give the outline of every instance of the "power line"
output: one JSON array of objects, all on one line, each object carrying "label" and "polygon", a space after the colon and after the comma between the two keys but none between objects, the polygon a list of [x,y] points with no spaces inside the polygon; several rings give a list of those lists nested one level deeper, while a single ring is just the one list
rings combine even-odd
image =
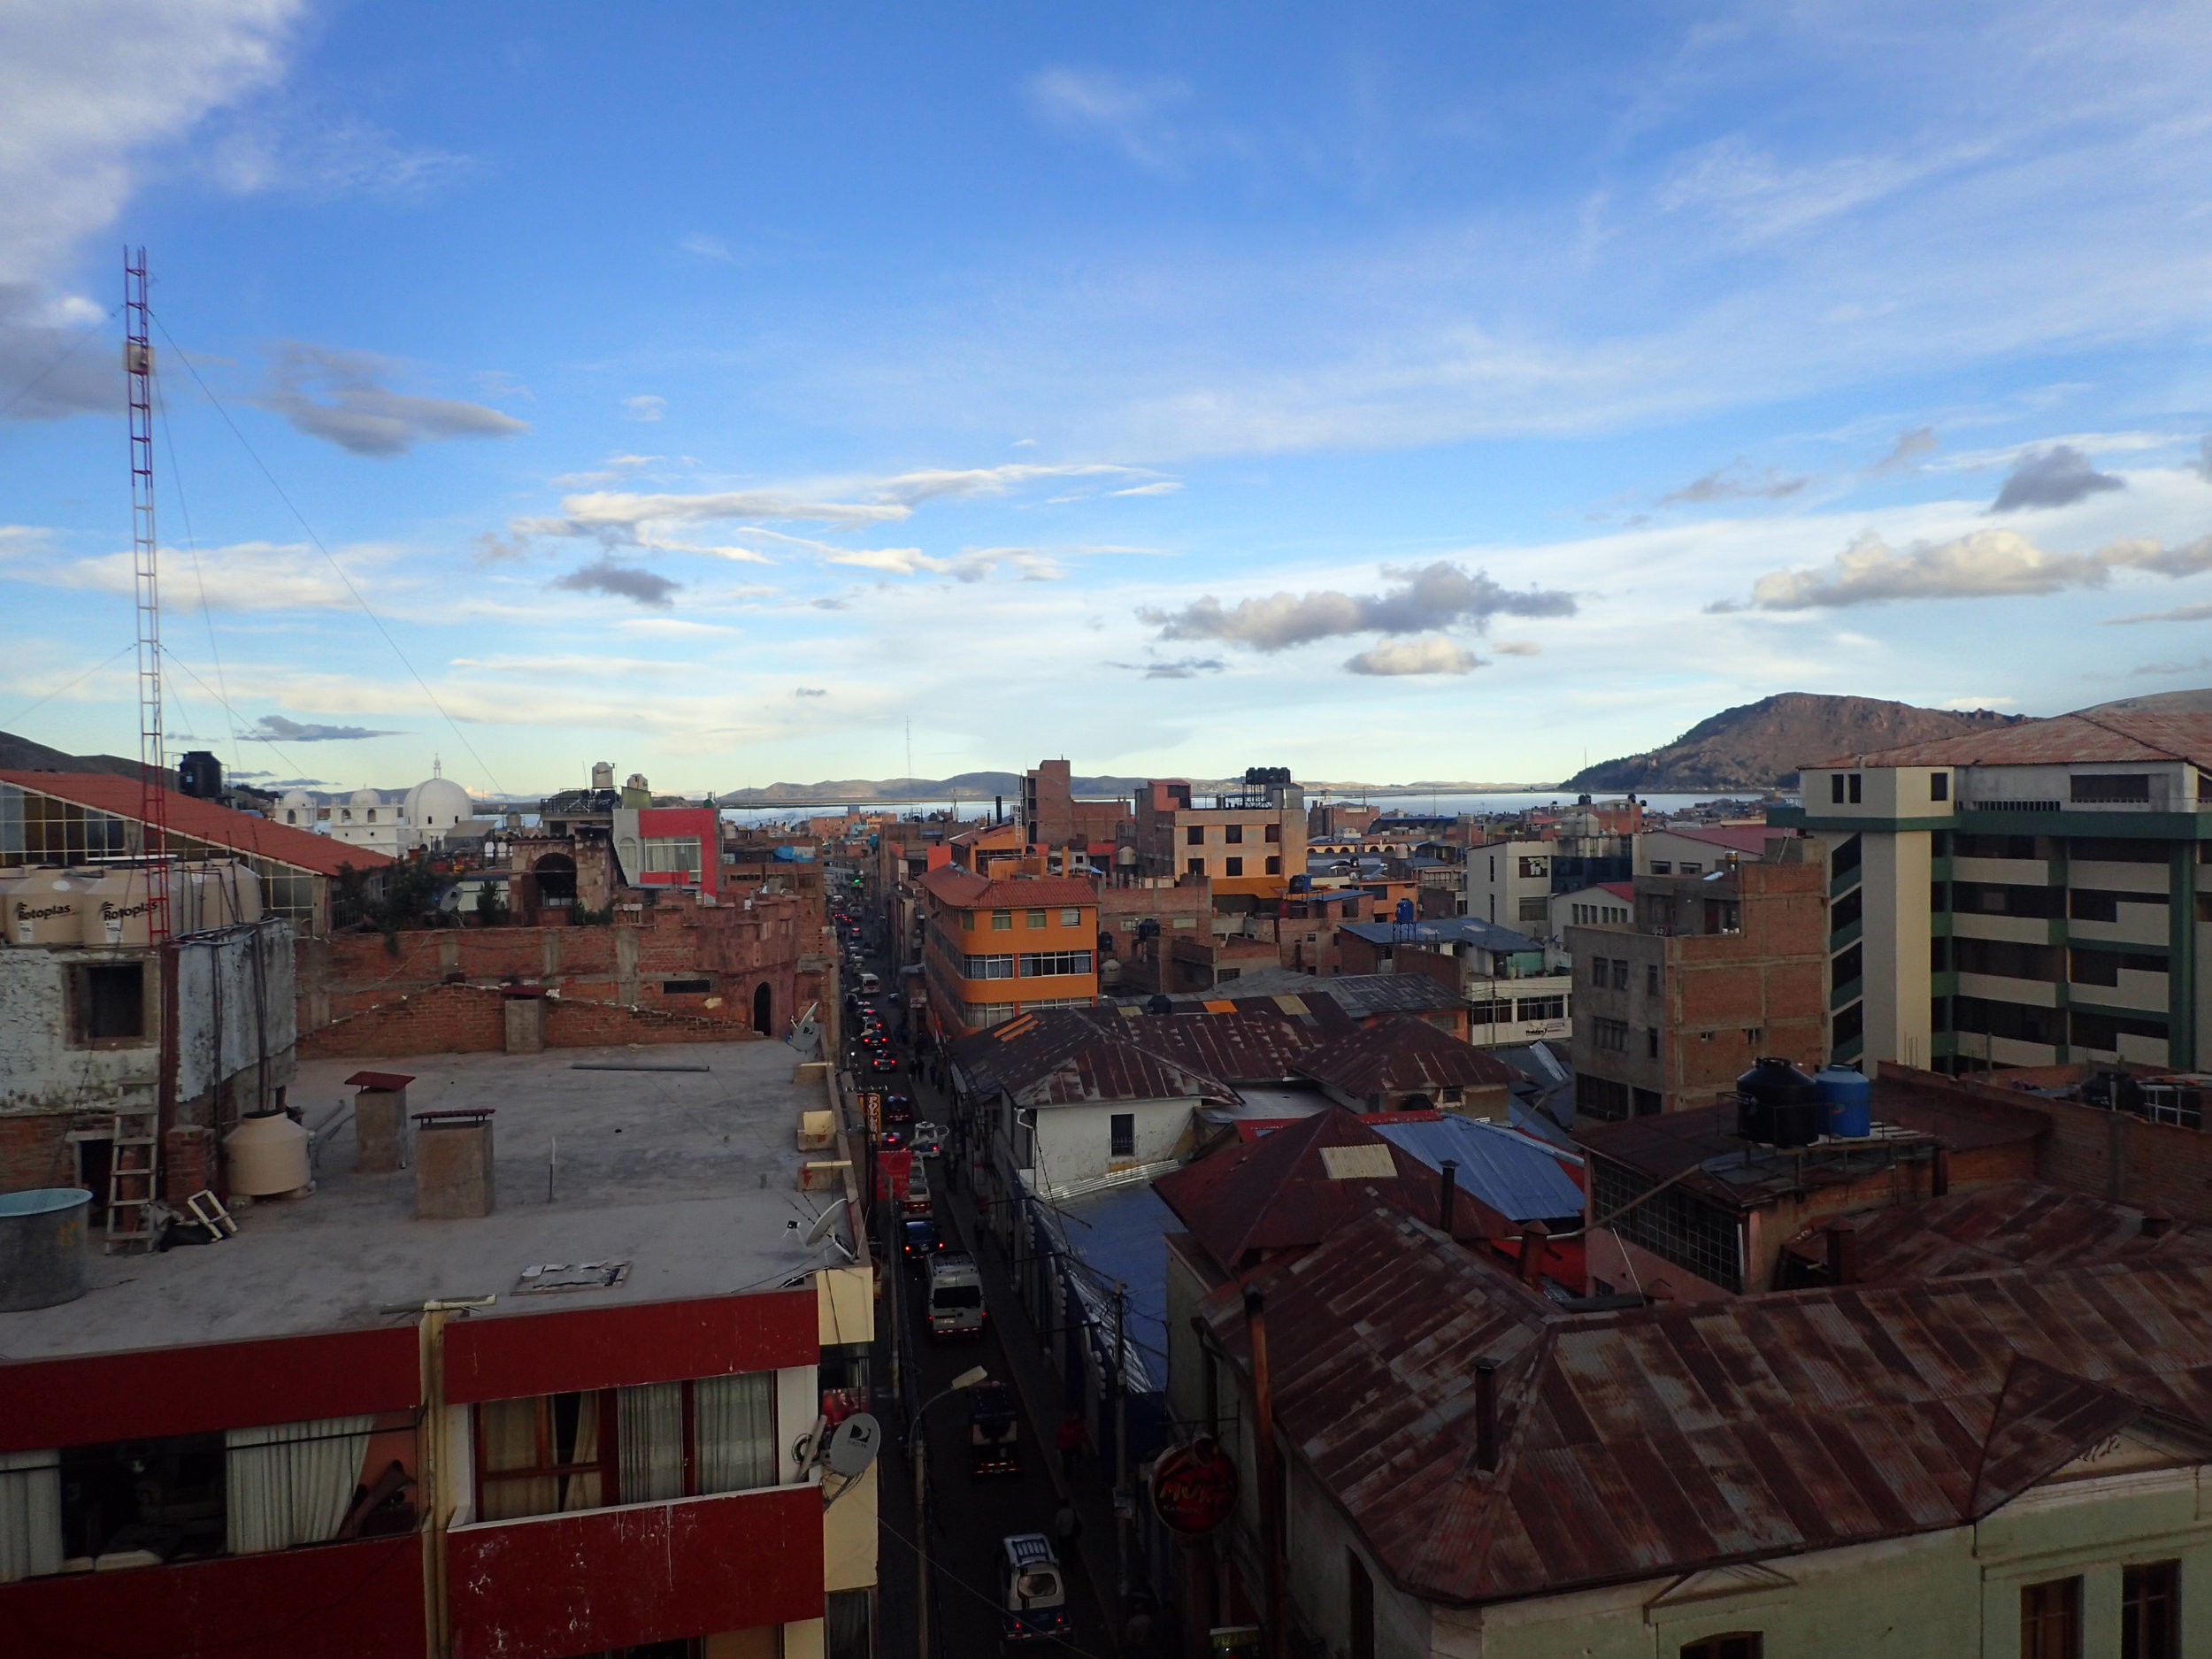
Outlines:
[{"label": "power line", "polygon": [[71,689],[122,657],[135,649],[135,641],[117,650],[107,658],[80,673],[57,688],[6,717],[4,725],[11,726],[18,720]]},{"label": "power line", "polygon": [[237,719],[227,698],[227,684],[204,586],[204,574],[196,549],[196,542],[183,488],[173,432],[158,376],[154,381],[157,411],[171,458],[170,474],[186,530],[188,551],[193,565],[200,608],[207,634],[222,707],[231,716],[230,734],[233,768],[237,769],[242,758]]},{"label": "power line", "polygon": [[[81,332],[77,338],[4,404],[0,404],[0,417],[8,414],[50,377],[93,340],[100,337],[98,331],[88,329]],[[112,321],[122,307],[119,306],[108,311],[105,321]]]},{"label": "power line", "polygon": [[[230,715],[234,726],[239,718],[227,701],[206,684],[189,665],[165,645],[162,649],[162,655],[186,672],[204,692],[214,698]],[[288,768],[305,777],[305,768],[302,764],[293,762],[266,737],[260,737],[254,740],[266,743],[272,751]]]},{"label": "power line", "polygon": [[460,727],[352,582],[345,570],[333,556],[247,438],[165,326],[165,322],[157,312],[152,317],[167,342],[279,497],[296,519],[312,544],[331,566],[359,609],[371,622],[500,795],[507,794],[495,774],[473,748]]}]

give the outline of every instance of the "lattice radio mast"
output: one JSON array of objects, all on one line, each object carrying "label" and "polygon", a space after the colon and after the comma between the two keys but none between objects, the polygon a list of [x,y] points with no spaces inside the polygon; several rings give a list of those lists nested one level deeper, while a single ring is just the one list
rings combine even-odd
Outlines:
[{"label": "lattice radio mast", "polygon": [[127,383],[140,719],[141,805],[149,924],[152,942],[158,948],[171,939],[167,787],[163,718],[162,672],[155,503],[152,388],[154,357],[150,342],[146,252],[142,246],[134,256],[125,249],[126,372]]}]

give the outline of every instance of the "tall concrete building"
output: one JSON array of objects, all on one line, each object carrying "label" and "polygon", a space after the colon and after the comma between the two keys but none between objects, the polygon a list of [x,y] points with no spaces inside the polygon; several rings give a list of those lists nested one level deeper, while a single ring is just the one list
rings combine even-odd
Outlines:
[{"label": "tall concrete building", "polygon": [[2199,1064],[2212,898],[2212,715],[2094,711],[1810,764],[1802,769],[1803,806],[1770,811],[1770,822],[1818,831],[1830,845],[1829,971],[1833,1060],[1889,1060],[1953,1072],[2066,1062],[2119,1062],[2185,1071]]},{"label": "tall concrete building", "polygon": [[1187,875],[1209,879],[1217,913],[1238,913],[1273,908],[1287,893],[1294,878],[1306,873],[1307,810],[1302,791],[1285,768],[1248,769],[1241,788],[1217,794],[1210,805],[1194,799],[1190,783],[1183,780],[1151,780],[1135,803],[1135,847],[1138,873],[1155,877]]}]

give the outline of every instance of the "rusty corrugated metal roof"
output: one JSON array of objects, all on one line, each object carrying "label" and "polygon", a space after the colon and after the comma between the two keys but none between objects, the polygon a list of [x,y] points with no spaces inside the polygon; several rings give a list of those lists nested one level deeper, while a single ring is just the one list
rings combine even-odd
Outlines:
[{"label": "rusty corrugated metal roof", "polygon": [[1874,767],[2093,764],[2184,760],[2212,765],[2212,714],[2106,711],[2066,715],[1888,749],[1833,757],[1808,764],[1826,767]]},{"label": "rusty corrugated metal roof", "polygon": [[1127,1040],[1118,1031],[1083,1017],[1081,1010],[1042,1010],[962,1041],[953,1049],[954,1063],[979,1090],[989,1094],[1003,1090],[1020,1106],[1052,1106],[1183,1098],[1233,1103],[1237,1097],[1228,1085]]},{"label": "rusty corrugated metal roof", "polygon": [[[1396,1584],[1420,1598],[1460,1605],[1521,1598],[1948,1528],[1978,1520],[2111,1434],[2146,1418],[2212,1431],[2212,1265],[2149,1261],[2062,1271],[2008,1271],[1896,1286],[1803,1291],[1608,1315],[1555,1311],[1492,1263],[1402,1213],[1379,1208],[1285,1264],[1263,1266],[1248,1279],[1265,1294],[1279,1419],[1289,1441]],[[1475,1466],[1474,1360],[1498,1359],[1499,1461],[1494,1472]],[[1199,1310],[1216,1340],[1240,1363],[1247,1358],[1243,1315],[1233,1283],[1209,1296]]]},{"label": "rusty corrugated metal roof", "polygon": [[[1333,1231],[1383,1202],[1435,1219],[1441,1210],[1441,1178],[1411,1152],[1395,1145],[1349,1111],[1334,1106],[1250,1141],[1240,1141],[1155,1180],[1154,1189],[1202,1247],[1225,1270],[1237,1271],[1256,1252],[1280,1251],[1315,1245]],[[1518,1230],[1463,1186],[1455,1191],[1455,1230],[1461,1237],[1499,1237]],[[1374,1163],[1332,1156],[1339,1148],[1365,1149]]]},{"label": "rusty corrugated metal roof", "polygon": [[[2015,1268],[2068,1268],[2115,1260],[2150,1259],[2212,1263],[2212,1230],[2170,1223],[2162,1232],[2146,1233],[2144,1210],[2027,1180],[2001,1182],[1861,1216],[1855,1222],[1857,1279],[1861,1282],[1900,1282]],[[1786,1248],[1802,1260],[1824,1263],[1827,1242],[1817,1226],[1794,1238]]]},{"label": "rusty corrugated metal roof", "polygon": [[987,879],[956,865],[947,864],[924,873],[917,884],[947,904],[964,908],[1042,908],[1098,904],[1096,886],[1085,879],[1067,877],[1022,877]]},{"label": "rusty corrugated metal roof", "polygon": [[1311,1049],[1297,1068],[1305,1075],[1337,1087],[1362,1101],[1384,1092],[1457,1088],[1508,1088],[1518,1075],[1493,1056],[1423,1020],[1401,1015],[1356,1028]]}]

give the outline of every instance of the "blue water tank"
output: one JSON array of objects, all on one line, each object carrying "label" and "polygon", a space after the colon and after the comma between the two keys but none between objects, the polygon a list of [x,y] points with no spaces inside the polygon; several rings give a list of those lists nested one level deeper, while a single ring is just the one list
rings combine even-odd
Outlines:
[{"label": "blue water tank", "polygon": [[1832,1064],[1820,1069],[1815,1078],[1827,1134],[1846,1138],[1864,1138],[1871,1133],[1870,1081],[1855,1068]]}]

